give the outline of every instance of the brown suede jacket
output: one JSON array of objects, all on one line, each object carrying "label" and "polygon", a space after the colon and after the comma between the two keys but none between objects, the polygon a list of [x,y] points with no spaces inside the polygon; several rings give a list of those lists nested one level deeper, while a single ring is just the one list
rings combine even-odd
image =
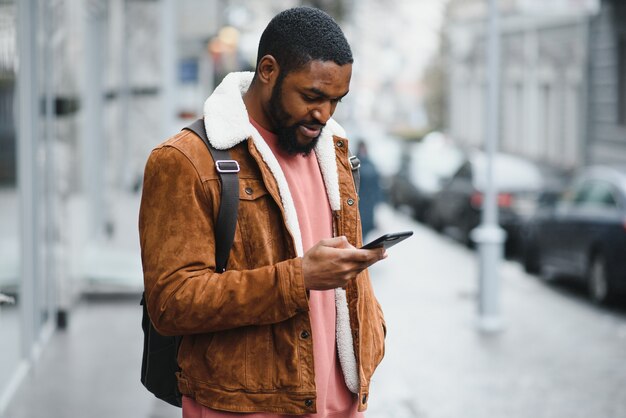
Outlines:
[{"label": "brown suede jacket", "polygon": [[[230,149],[231,157],[240,163],[240,202],[234,242],[225,273],[215,273],[214,225],[219,207],[220,185],[211,156],[199,137],[186,130],[157,147],[149,157],[145,170],[139,225],[146,298],[149,314],[157,330],[166,335],[184,335],[179,352],[179,387],[182,393],[213,409],[236,412],[264,412],[286,414],[303,414],[316,412],[313,349],[307,297],[301,266],[302,247],[295,208],[280,166],[264,141],[249,123],[241,96],[250,83],[252,73],[233,73],[224,80],[205,104],[205,124],[210,141],[217,148]],[[384,355],[384,317],[373,292],[368,273],[364,270],[345,290],[337,289],[337,345],[346,383],[359,399],[359,410],[366,410],[371,376]],[[361,246],[360,222],[356,194],[348,156],[348,143],[340,126],[330,119],[320,138],[316,151],[333,213],[335,235],[345,235],[354,246]]]}]

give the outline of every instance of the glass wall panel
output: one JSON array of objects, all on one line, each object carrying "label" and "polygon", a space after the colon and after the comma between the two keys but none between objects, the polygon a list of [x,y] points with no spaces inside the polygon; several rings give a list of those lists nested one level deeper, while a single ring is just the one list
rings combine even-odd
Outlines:
[{"label": "glass wall panel", "polygon": [[19,286],[20,258],[20,234],[19,192],[16,181],[17,154],[14,109],[14,100],[16,92],[15,55],[16,48],[15,13],[14,5],[3,2],[0,6],[0,354],[0,396],[5,390],[10,380],[13,376],[21,357],[20,302]]}]

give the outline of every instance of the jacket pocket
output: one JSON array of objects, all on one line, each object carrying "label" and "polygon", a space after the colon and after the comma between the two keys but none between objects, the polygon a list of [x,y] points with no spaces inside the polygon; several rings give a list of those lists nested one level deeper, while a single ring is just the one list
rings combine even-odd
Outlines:
[{"label": "jacket pocket", "polygon": [[294,320],[290,319],[279,323],[268,325],[247,327],[245,331],[246,337],[246,355],[245,360],[246,388],[253,391],[264,391],[287,390],[298,391],[303,389],[304,381],[302,369],[307,362],[312,367],[311,359],[304,356],[299,348],[301,344],[300,332]]},{"label": "jacket pocket", "polygon": [[271,325],[265,325],[263,326],[255,326],[246,328],[246,354],[245,358],[246,370],[246,388],[253,390],[262,390],[275,389],[273,382],[273,376],[275,360],[273,356]]},{"label": "jacket pocket", "polygon": [[204,356],[204,363],[206,366],[204,376],[198,375],[199,380],[228,389],[245,389],[245,360],[246,341],[244,333],[242,329],[234,329],[230,330],[213,333],[210,343],[206,348]]},{"label": "jacket pocket", "polygon": [[[273,334],[273,325],[264,325],[262,326],[251,326],[213,333],[213,337],[204,354],[205,370],[205,376],[197,378],[210,384],[231,390],[243,390],[255,392],[277,389],[277,373],[285,369],[283,365],[286,359],[275,353],[274,340],[280,347],[282,338]],[[281,377],[283,379],[292,380],[299,375],[293,372]],[[296,368],[300,365],[296,363]]]},{"label": "jacket pocket", "polygon": [[238,216],[239,231],[246,256],[247,263],[249,268],[259,267],[270,263],[273,253],[274,239],[273,229],[277,227],[277,222],[282,222],[277,215],[279,211],[265,186],[261,180],[241,178],[239,188],[240,202]]},{"label": "jacket pocket", "polygon": [[375,370],[382,360],[385,353],[385,341],[386,327],[380,311],[373,301],[369,300],[365,307],[367,314],[362,323],[361,344],[362,368],[366,381],[369,382]]}]

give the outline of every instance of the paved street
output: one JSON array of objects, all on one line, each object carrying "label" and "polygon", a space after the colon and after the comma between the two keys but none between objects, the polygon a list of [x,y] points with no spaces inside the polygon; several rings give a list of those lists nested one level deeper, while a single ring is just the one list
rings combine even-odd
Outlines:
[{"label": "paved street", "polygon": [[624,310],[608,310],[592,306],[580,291],[562,286],[548,286],[534,277],[526,275],[517,263],[505,262],[501,270],[502,286],[502,313],[506,323],[505,331],[495,336],[482,335],[475,329],[477,277],[475,253],[402,217],[383,216],[383,229],[395,230],[415,227],[417,233],[411,242],[391,249],[389,260],[372,270],[378,296],[385,310],[388,329],[386,358],[379,371],[372,392],[370,417],[484,418],[501,417],[515,418],[566,417],[626,417],[626,375],[624,346],[626,342],[626,316]]},{"label": "paved street", "polygon": [[[438,235],[384,206],[377,214],[380,230],[373,233],[413,229],[417,233],[410,239],[389,250],[389,258],[371,268],[375,289],[386,314],[388,329],[386,356],[376,375],[372,386],[368,418],[497,418],[619,418],[626,417],[626,370],[624,366],[626,341],[626,310],[597,308],[588,303],[583,293],[571,287],[548,285],[524,273],[517,263],[504,262],[501,270],[502,284],[501,305],[507,328],[499,335],[483,335],[476,330],[475,298],[477,279],[475,254],[449,239]],[[68,331],[54,334],[35,369],[26,380],[5,416],[10,418],[53,417],[139,417],[162,418],[180,416],[180,412],[155,400],[140,387],[139,376],[141,347],[140,310],[136,297],[121,299],[96,298],[82,301],[73,314]]]}]

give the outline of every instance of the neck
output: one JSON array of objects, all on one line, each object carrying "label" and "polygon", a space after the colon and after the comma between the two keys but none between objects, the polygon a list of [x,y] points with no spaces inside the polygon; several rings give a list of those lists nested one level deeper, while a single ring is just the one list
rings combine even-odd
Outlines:
[{"label": "neck", "polygon": [[263,106],[263,95],[259,86],[254,78],[247,92],[243,96],[243,100],[249,116],[251,118],[257,123],[265,129],[269,131],[273,131],[273,127],[268,117],[267,116]]}]

